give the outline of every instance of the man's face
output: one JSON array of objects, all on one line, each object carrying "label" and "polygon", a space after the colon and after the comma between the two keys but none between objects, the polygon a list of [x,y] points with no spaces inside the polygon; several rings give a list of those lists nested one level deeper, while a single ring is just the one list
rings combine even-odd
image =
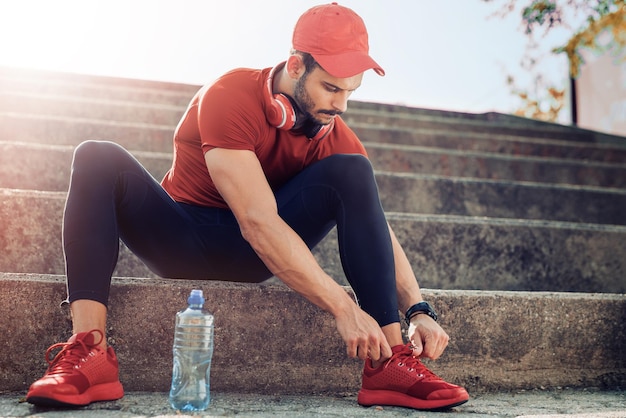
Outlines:
[{"label": "man's face", "polygon": [[316,122],[323,125],[330,124],[336,115],[339,115],[346,111],[348,99],[352,92],[360,86],[363,75],[362,73],[349,78],[335,78],[319,67],[315,67],[312,71],[307,72],[300,77],[296,82],[294,93],[294,98],[300,109],[307,117],[312,119]]}]

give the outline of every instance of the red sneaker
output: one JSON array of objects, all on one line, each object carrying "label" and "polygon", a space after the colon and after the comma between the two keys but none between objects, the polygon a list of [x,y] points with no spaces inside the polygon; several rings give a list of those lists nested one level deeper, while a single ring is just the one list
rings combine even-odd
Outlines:
[{"label": "red sneaker", "polygon": [[[46,352],[45,357],[49,366],[44,376],[31,385],[26,397],[27,402],[38,405],[55,406],[84,406],[96,401],[119,400],[124,394],[123,389],[118,377],[118,364],[116,355],[110,346],[106,351],[98,346],[104,336],[98,329],[74,335],[65,343],[53,344]],[[51,360],[50,353],[57,348],[62,348]]]},{"label": "red sneaker", "polygon": [[381,405],[398,406],[424,410],[444,410],[460,405],[468,401],[469,396],[464,388],[446,382],[427,369],[417,357],[413,356],[413,351],[410,344],[405,345],[399,345],[392,348],[393,353],[392,357],[379,367],[374,369],[369,358],[365,364],[362,377],[362,387],[358,394],[358,403],[364,406]]}]

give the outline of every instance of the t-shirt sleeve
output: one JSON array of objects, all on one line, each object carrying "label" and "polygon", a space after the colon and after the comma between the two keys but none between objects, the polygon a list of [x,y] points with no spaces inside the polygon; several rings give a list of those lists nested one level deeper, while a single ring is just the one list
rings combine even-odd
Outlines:
[{"label": "t-shirt sleeve", "polygon": [[254,151],[256,140],[260,135],[260,131],[265,123],[265,118],[260,100],[257,94],[258,89],[254,88],[254,80],[249,80],[244,72],[234,72],[226,75],[212,85],[199,97],[198,108],[198,124],[202,149],[204,153],[214,148],[222,148]]}]

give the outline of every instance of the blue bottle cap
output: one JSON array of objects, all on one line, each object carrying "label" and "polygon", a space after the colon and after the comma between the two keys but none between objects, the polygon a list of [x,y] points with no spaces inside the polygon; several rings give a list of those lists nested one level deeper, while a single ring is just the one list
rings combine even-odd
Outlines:
[{"label": "blue bottle cap", "polygon": [[203,305],[205,301],[202,290],[192,290],[190,295],[188,299],[188,304],[193,305]]}]

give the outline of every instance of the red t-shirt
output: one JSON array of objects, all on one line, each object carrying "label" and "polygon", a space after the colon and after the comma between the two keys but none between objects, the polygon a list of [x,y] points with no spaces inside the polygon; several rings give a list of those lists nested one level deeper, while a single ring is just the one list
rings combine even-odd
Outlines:
[{"label": "red t-shirt", "polygon": [[214,148],[222,148],[255,151],[271,188],[276,190],[309,165],[333,154],[358,154],[367,155],[365,149],[355,134],[340,117],[336,117],[334,126],[330,133],[320,140],[309,140],[304,136],[270,126],[265,115],[265,109],[268,104],[269,94],[265,89],[265,83],[271,68],[261,70],[241,69],[234,70],[224,75],[213,84],[205,86],[197,92],[177,127],[174,136],[174,154],[173,165],[163,179],[161,184],[174,200],[197,205],[224,208],[228,207],[216,188],[208,172],[204,158],[204,153]]}]

